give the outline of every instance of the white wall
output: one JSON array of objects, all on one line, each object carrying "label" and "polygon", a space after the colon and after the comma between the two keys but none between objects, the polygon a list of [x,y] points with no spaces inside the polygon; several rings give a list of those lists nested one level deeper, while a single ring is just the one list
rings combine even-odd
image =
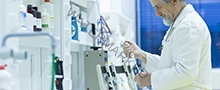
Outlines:
[{"label": "white wall", "polygon": [[135,8],[135,0],[122,0],[122,12],[125,16],[129,17],[132,21],[132,25],[133,25],[131,29],[132,30],[131,34],[134,35],[134,39],[131,41],[135,41],[136,35],[135,37],[136,33],[136,29],[135,31],[136,28],[136,24],[135,26],[136,20],[135,16],[136,18]]},{"label": "white wall", "polygon": [[131,36],[131,34],[134,38],[133,37],[132,41],[135,41],[136,36],[134,35],[136,35],[135,24],[136,23],[135,20],[136,22],[135,16],[136,18],[135,7],[135,0],[99,0],[100,7],[100,11],[103,12],[117,12],[122,14],[130,19],[131,19],[132,23],[130,27],[132,28],[128,29],[128,32],[126,36]]}]

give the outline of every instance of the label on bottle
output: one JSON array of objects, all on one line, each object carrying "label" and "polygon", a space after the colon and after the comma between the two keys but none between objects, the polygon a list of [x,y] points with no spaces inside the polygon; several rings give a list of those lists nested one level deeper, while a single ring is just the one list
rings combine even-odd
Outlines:
[{"label": "label on bottle", "polygon": [[42,28],[42,26],[41,19],[37,19],[36,22],[36,27],[38,28]]},{"label": "label on bottle", "polygon": [[37,21],[36,17],[33,17],[33,25],[36,26],[36,21]]},{"label": "label on bottle", "polygon": [[48,28],[49,26],[49,24],[42,24],[42,28]]},{"label": "label on bottle", "polygon": [[54,16],[50,16],[50,28],[54,28]]},{"label": "label on bottle", "polygon": [[49,28],[50,26],[50,17],[45,16],[47,17],[42,17],[42,28]]},{"label": "label on bottle", "polygon": [[27,13],[27,29],[28,31],[32,31],[33,29],[33,15],[29,13]]},{"label": "label on bottle", "polygon": [[26,21],[27,23],[27,17],[26,12],[20,11],[20,27],[22,28],[26,28],[26,23],[27,25]]}]

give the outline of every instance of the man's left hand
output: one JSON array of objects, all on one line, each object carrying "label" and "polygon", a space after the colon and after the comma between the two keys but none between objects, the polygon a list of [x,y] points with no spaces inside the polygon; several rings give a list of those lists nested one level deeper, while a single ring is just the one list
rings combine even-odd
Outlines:
[{"label": "man's left hand", "polygon": [[[143,72],[141,72],[137,74],[134,79],[136,81],[134,82],[138,82],[137,83],[141,88],[150,86],[151,84],[151,73]],[[146,75],[147,75],[147,76],[146,77]]]}]

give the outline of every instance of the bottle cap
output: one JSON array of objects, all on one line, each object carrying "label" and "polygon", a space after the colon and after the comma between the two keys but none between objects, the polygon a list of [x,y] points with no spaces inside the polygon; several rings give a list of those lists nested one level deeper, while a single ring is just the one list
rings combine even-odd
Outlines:
[{"label": "bottle cap", "polygon": [[55,60],[58,61],[61,59],[57,56],[55,56]]},{"label": "bottle cap", "polygon": [[50,2],[50,0],[45,0],[45,2]]},{"label": "bottle cap", "polygon": [[6,65],[0,66],[0,70],[4,70],[7,65],[8,64],[4,64]]},{"label": "bottle cap", "polygon": [[38,11],[38,7],[36,6],[35,6],[32,8],[36,11]]},{"label": "bottle cap", "polygon": [[37,11],[34,9],[31,10],[33,11],[29,12],[35,17],[37,16]]},{"label": "bottle cap", "polygon": [[27,12],[30,13],[32,12],[33,7],[30,3],[28,6],[27,4]]},{"label": "bottle cap", "polygon": [[37,13],[36,17],[39,18],[41,18],[41,12],[37,12]]}]

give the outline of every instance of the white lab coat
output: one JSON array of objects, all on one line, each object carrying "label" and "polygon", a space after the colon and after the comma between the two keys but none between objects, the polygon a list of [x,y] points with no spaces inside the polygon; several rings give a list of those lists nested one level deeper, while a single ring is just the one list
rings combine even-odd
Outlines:
[{"label": "white lab coat", "polygon": [[[210,90],[212,89],[211,74],[211,50],[210,52],[211,44],[211,40],[209,30],[206,24],[196,11],[194,9],[192,5],[188,4],[181,12],[174,23],[173,27],[173,31],[168,38],[167,37],[168,34],[168,33],[171,29],[168,30],[162,42],[163,48],[160,56],[146,52],[147,57],[147,61],[146,63],[142,63],[142,68],[144,68],[153,74],[151,76],[151,81],[152,89],[155,90]],[[166,42],[165,40],[167,38]]]}]

